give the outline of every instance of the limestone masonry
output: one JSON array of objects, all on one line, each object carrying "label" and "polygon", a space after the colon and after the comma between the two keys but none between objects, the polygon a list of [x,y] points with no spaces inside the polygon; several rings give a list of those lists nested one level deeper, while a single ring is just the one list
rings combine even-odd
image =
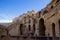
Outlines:
[{"label": "limestone masonry", "polygon": [[[50,37],[54,36],[59,37],[60,35],[60,0],[52,0],[51,3],[48,4],[45,8],[40,11],[39,11],[36,13],[33,9],[32,11],[28,11],[28,12],[13,19],[13,23],[12,21],[13,25],[12,23],[9,27],[5,28],[3,26],[3,29],[0,25],[0,33],[1,31],[0,35],[4,35],[17,36],[50,36]],[[2,32],[2,30],[3,30],[3,31]],[[4,32],[4,30],[5,30],[5,31]]]}]

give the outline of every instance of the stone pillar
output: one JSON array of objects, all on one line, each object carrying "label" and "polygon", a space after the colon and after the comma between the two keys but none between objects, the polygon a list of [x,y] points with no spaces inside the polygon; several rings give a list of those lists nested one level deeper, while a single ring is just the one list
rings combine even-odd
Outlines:
[{"label": "stone pillar", "polygon": [[35,31],[35,36],[39,36],[39,24],[37,23],[35,27],[36,28]]},{"label": "stone pillar", "polygon": [[59,21],[59,40],[60,40],[60,19]]},{"label": "stone pillar", "polygon": [[49,40],[49,34],[48,32],[47,40]]},{"label": "stone pillar", "polygon": [[0,36],[0,40],[1,40],[1,34]]}]

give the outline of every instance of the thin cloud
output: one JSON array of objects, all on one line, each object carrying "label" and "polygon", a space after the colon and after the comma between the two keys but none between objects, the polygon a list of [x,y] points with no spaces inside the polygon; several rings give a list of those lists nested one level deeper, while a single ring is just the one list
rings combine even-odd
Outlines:
[{"label": "thin cloud", "polygon": [[5,14],[0,14],[0,22],[12,22],[12,18]]},{"label": "thin cloud", "polygon": [[12,22],[12,20],[0,20],[0,23],[7,23]]},{"label": "thin cloud", "polygon": [[4,17],[0,16],[0,19],[6,19]]}]

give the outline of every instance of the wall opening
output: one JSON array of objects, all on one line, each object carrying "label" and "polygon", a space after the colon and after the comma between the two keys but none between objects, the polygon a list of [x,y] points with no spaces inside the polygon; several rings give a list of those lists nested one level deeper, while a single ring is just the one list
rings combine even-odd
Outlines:
[{"label": "wall opening", "polygon": [[35,25],[35,23],[37,23],[35,18],[33,21],[33,25]]},{"label": "wall opening", "polygon": [[51,6],[51,10],[53,7],[54,6]]},{"label": "wall opening", "polygon": [[23,33],[23,28],[22,30],[23,24],[20,24],[20,35],[24,34]]},{"label": "wall opening", "polygon": [[57,0],[56,2],[57,4],[60,0]]},{"label": "wall opening", "polygon": [[42,17],[39,21],[39,32],[40,36],[45,36],[45,28],[46,30],[44,23],[44,19]]},{"label": "wall opening", "polygon": [[29,18],[29,23],[31,23],[31,20]]},{"label": "wall opening", "polygon": [[43,14],[43,15],[49,12],[46,10],[45,10]]},{"label": "wall opening", "polygon": [[29,25],[29,32],[31,29],[31,25]]},{"label": "wall opening", "polygon": [[55,33],[55,25],[56,24],[52,23],[52,31],[54,38],[56,36]]},{"label": "wall opening", "polygon": [[35,24],[33,24],[33,33],[35,33]]}]

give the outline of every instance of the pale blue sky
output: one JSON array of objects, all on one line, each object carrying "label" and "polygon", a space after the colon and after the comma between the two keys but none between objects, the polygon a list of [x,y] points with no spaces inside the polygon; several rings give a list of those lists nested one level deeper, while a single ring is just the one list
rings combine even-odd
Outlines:
[{"label": "pale blue sky", "polygon": [[15,19],[15,17],[27,12],[28,11],[35,10],[36,12],[40,10],[45,7],[46,7],[47,4],[51,2],[51,0],[0,0],[0,23],[3,22],[11,22],[14,17]]}]

